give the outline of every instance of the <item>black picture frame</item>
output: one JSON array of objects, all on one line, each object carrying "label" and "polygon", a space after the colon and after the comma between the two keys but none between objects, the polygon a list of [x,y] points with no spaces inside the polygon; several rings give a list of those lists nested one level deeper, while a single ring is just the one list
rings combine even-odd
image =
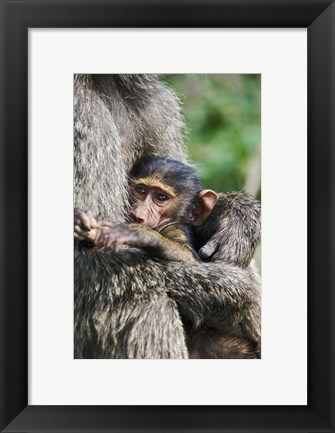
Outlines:
[{"label": "black picture frame", "polygon": [[[286,0],[144,1],[96,1],[92,0],[72,1],[1,0],[1,272],[1,384],[1,431],[6,432],[187,432],[235,431],[244,432],[334,432],[334,218],[334,145],[335,11],[334,0]],[[28,187],[28,125],[27,121],[28,97],[27,63],[28,57],[28,28],[50,28],[135,27],[218,27],[249,27],[308,28],[308,406],[302,406],[92,406],[28,406],[28,336],[27,332],[28,236]],[[283,356],[290,356],[283,346]]]}]

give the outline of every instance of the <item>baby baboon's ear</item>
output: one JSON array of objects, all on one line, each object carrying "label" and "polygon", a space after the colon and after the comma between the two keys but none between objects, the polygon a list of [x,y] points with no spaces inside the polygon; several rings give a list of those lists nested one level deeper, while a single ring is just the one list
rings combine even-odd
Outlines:
[{"label": "baby baboon's ear", "polygon": [[197,201],[193,213],[192,223],[195,225],[201,225],[205,221],[212,211],[215,205],[218,200],[218,194],[211,190],[203,190],[198,194]]}]

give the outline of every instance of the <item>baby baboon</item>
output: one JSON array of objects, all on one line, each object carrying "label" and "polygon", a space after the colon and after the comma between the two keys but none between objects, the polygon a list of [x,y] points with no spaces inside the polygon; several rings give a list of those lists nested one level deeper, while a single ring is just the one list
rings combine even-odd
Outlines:
[{"label": "baby baboon", "polygon": [[[92,213],[85,215],[79,210],[75,210],[76,221],[74,234],[77,239],[91,241],[97,246],[118,251],[122,244],[143,249],[153,256],[164,260],[181,261],[200,261],[199,257],[195,251],[193,244],[192,227],[203,223],[213,209],[218,199],[218,195],[214,191],[203,189],[194,169],[190,166],[175,160],[161,157],[147,157],[137,163],[130,174],[130,193],[131,209],[130,216],[135,223],[129,224],[120,224],[112,225],[105,223],[98,223],[92,219],[87,225],[86,220],[92,217]],[[94,228],[87,232],[88,225]]]},{"label": "baby baboon", "polygon": [[[193,227],[203,224],[212,211],[218,199],[218,195],[214,191],[204,189],[192,167],[178,161],[160,157],[148,157],[139,161],[130,173],[130,199],[131,203],[130,218],[137,223],[114,224],[110,222],[97,222],[92,213],[75,209],[75,238],[84,241],[90,242],[95,246],[116,252],[124,245],[139,248],[147,252],[152,256],[163,260],[181,262],[190,262],[201,261],[194,248],[194,238]],[[248,340],[241,330],[241,324],[236,324],[229,332],[207,327],[206,331],[188,332],[188,338],[187,342],[191,357],[209,357],[254,358],[259,356],[259,350],[257,342]]]},{"label": "baby baboon", "polygon": [[[225,332],[229,335],[241,323],[239,331],[251,343],[260,341],[260,282],[257,272],[249,263],[260,238],[260,205],[241,192],[228,195],[221,195],[211,214],[202,225],[196,228],[201,248],[210,245],[206,255],[232,257],[239,266],[220,262],[198,263],[163,262],[139,250],[123,249],[117,253],[94,248],[86,248],[81,241],[75,243],[74,349],[76,358],[172,358],[203,357],[208,356],[189,342],[200,332],[204,339],[213,332]],[[74,184],[75,206],[82,209],[90,209],[99,220],[126,222],[128,213],[128,176],[136,162],[145,156],[163,156],[186,162],[186,157],[182,142],[183,126],[178,99],[153,75],[76,75],[74,84],[75,172]],[[222,340],[213,357],[229,357],[228,351],[222,351]],[[244,345],[236,346],[233,352],[244,358]],[[240,242],[238,248],[233,249],[237,238]]]}]

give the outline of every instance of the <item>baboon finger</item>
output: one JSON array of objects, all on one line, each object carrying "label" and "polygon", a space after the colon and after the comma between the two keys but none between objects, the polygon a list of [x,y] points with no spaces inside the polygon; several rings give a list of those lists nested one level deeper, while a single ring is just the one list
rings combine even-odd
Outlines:
[{"label": "baboon finger", "polygon": [[81,216],[77,214],[75,214],[74,217],[74,225],[81,226],[82,226],[83,222],[83,220]]},{"label": "baboon finger", "polygon": [[102,230],[96,230],[96,234],[95,239],[94,241],[97,246],[102,247],[104,246],[104,236],[102,232]]},{"label": "baboon finger", "polygon": [[119,245],[118,241],[114,240],[109,240],[107,248],[112,251],[114,252],[118,252],[120,248],[120,243]]},{"label": "baboon finger", "polygon": [[103,248],[106,249],[110,249],[111,244],[113,240],[108,236],[108,235],[104,234],[101,236],[100,243],[101,243]]},{"label": "baboon finger", "polygon": [[223,252],[218,249],[218,251],[214,254],[213,255],[211,258],[211,262],[215,262],[216,260],[221,261],[225,258],[227,259],[227,254],[226,256],[221,253]]},{"label": "baboon finger", "polygon": [[216,240],[214,239],[212,239],[200,249],[198,253],[201,259],[207,259],[209,258],[218,250],[219,246]]},{"label": "baboon finger", "polygon": [[95,229],[91,229],[88,233],[86,237],[87,240],[94,242],[96,238],[97,234],[97,231]]},{"label": "baboon finger", "polygon": [[101,228],[110,228],[112,227],[112,223],[107,221],[102,221],[98,223],[98,226]]},{"label": "baboon finger", "polygon": [[91,226],[90,219],[87,214],[83,211],[77,209],[75,212],[75,223],[77,223],[77,225],[81,226],[82,229],[86,229],[88,232],[91,228]]},{"label": "baboon finger", "polygon": [[86,237],[76,233],[74,233],[74,238],[78,240],[82,240],[81,241],[86,239]]},{"label": "baboon finger", "polygon": [[91,210],[90,210],[86,213],[90,226],[90,228],[94,227],[98,227],[99,224],[98,223],[93,214]]},{"label": "baboon finger", "polygon": [[85,230],[82,229],[79,225],[75,225],[74,228],[74,233],[75,233],[81,236],[86,237],[88,235],[89,231]]}]

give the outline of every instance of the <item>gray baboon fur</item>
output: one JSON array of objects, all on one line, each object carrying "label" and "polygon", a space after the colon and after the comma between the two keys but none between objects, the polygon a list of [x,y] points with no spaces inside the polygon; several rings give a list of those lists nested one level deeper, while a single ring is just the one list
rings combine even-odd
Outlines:
[{"label": "gray baboon fur", "polygon": [[[201,245],[209,239],[211,240],[201,249],[200,253],[203,259],[212,255],[211,261],[219,260],[246,268],[250,263],[253,257],[255,250],[259,243],[261,228],[261,211],[260,204],[256,202],[248,194],[240,192],[233,192],[225,194],[219,194],[219,200],[212,212],[207,219],[205,224],[196,228],[198,239]],[[220,221],[219,226],[216,221]]]},{"label": "gray baboon fur", "polygon": [[[231,352],[239,357],[257,357],[258,346],[250,356],[251,347],[260,342],[260,281],[257,271],[249,264],[260,237],[260,205],[242,193],[234,195],[221,195],[218,210],[198,233],[203,246],[214,233],[213,243],[203,249],[205,257],[219,245],[215,262],[191,264],[164,262],[151,258],[140,250],[126,249],[116,253],[87,248],[75,242],[75,325],[75,358],[148,358],[231,357]],[[74,87],[75,119],[75,179],[74,184],[75,206],[85,210],[91,210],[96,217],[113,221],[126,221],[128,199],[127,176],[135,161],[145,155],[165,156],[186,161],[183,137],[184,126],[177,97],[153,75],[76,75]],[[201,350],[199,340],[205,346],[207,336],[210,343],[220,340],[213,350]],[[225,233],[229,230],[228,244],[232,247],[225,250]],[[237,238],[241,246],[236,247]],[[209,336],[213,331],[216,337]]]},{"label": "gray baboon fur", "polygon": [[74,180],[75,206],[91,210],[95,217],[121,222],[125,217],[127,198],[127,176],[134,163],[144,155],[161,156],[168,155],[174,159],[186,161],[186,155],[182,139],[184,126],[180,113],[180,109],[177,99],[152,75],[76,75],[74,81],[74,147]]}]

